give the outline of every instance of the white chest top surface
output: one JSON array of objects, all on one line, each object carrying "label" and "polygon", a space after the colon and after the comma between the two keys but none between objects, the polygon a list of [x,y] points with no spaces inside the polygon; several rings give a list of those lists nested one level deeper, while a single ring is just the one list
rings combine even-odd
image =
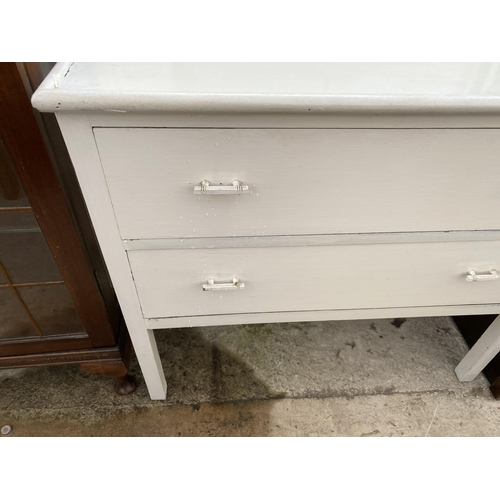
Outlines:
[{"label": "white chest top surface", "polygon": [[88,111],[131,112],[135,111],[172,112],[254,112],[329,113],[354,111],[407,113],[412,112],[500,112],[500,63],[168,63],[59,63],[33,97],[33,105],[44,112]]}]

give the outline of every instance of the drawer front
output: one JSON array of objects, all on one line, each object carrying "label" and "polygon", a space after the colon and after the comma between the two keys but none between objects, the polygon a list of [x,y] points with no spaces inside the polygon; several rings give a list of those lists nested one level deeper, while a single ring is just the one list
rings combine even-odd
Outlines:
[{"label": "drawer front", "polygon": [[[125,239],[318,234],[380,232],[500,229],[500,129],[381,129],[377,130],[357,129],[133,129],[96,128],[94,132],[121,235]],[[231,190],[221,195],[192,193],[205,180],[217,184],[229,185],[237,180],[250,187],[245,195]]]},{"label": "drawer front", "polygon": [[[151,250],[129,251],[129,260],[145,318],[282,311],[379,308],[500,303],[500,280],[477,282],[466,282],[468,272],[485,273],[500,267],[500,241],[484,241],[480,242],[424,243],[298,247]],[[228,289],[208,291],[202,289],[213,279],[215,285],[225,285]],[[233,284],[234,277],[245,286],[240,288]]]}]

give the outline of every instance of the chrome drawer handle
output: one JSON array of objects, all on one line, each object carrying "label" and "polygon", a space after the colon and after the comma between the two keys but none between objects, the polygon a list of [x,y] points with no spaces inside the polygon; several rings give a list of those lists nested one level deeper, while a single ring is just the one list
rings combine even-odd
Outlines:
[{"label": "chrome drawer handle", "polygon": [[215,283],[214,279],[209,279],[207,283],[202,285],[203,291],[223,291],[230,290],[241,289],[245,287],[244,283],[240,282],[238,278],[234,277],[231,283]]},{"label": "chrome drawer handle", "polygon": [[230,185],[210,184],[210,181],[204,180],[198,185],[194,187],[194,194],[214,195],[218,195],[243,194],[249,194],[249,186],[245,185],[240,181],[236,180]]},{"label": "chrome drawer handle", "polygon": [[499,276],[496,270],[492,269],[487,273],[476,274],[475,271],[469,271],[466,277],[466,281],[470,282],[477,281],[488,281],[495,280],[499,279]]}]

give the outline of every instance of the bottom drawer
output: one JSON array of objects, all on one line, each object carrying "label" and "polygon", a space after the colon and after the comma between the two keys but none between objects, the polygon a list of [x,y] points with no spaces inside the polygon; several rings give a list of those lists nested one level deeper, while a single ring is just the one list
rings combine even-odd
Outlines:
[{"label": "bottom drawer", "polygon": [[[471,242],[421,243],[251,248],[148,250],[129,251],[129,258],[144,316],[148,318],[284,311],[293,311],[482,304],[500,303],[500,280],[466,281],[468,271],[475,271],[478,275],[500,267],[500,241],[475,241]],[[214,280],[216,290],[205,291],[203,286]],[[231,286],[235,277],[244,287]],[[228,289],[216,289],[219,284]]]}]

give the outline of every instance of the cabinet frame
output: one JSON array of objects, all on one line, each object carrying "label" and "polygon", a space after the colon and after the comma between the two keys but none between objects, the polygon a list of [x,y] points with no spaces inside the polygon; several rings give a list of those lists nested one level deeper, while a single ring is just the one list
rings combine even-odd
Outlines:
[{"label": "cabinet frame", "polygon": [[[36,338],[5,340],[0,343],[0,369],[38,365],[80,364],[84,371],[117,377],[127,376],[131,344],[125,325],[93,233],[92,226],[84,209],[85,205],[77,184],[65,183],[72,168],[54,117],[48,115],[45,120],[32,106],[30,100],[33,90],[43,79],[40,63],[0,63],[0,136],[35,216],[74,303],[85,331],[57,338]],[[66,179],[61,173],[64,168]]]}]

